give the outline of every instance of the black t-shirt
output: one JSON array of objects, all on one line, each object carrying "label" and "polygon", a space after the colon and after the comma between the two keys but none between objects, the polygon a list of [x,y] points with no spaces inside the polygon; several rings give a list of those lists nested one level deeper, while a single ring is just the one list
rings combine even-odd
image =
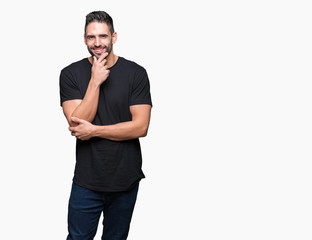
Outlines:
[{"label": "black t-shirt", "polygon": [[[107,139],[94,137],[86,141],[77,139],[76,146],[76,163],[73,181],[80,186],[96,191],[111,192],[125,191],[130,189],[140,180],[145,177],[141,169],[142,163],[142,159],[139,139],[135,139],[123,141],[112,141]],[[98,109],[92,124],[97,125],[109,125],[127,121],[131,121],[132,117],[129,108],[131,105],[144,104],[152,104],[151,100],[149,80],[145,69],[137,64],[124,58],[119,57],[115,65],[111,67],[109,76],[105,82],[101,85],[98,105]],[[83,99],[87,89],[91,76],[91,70],[92,66],[88,59],[85,58],[66,67],[61,71],[60,78],[60,88],[61,106],[64,101],[76,99]]]}]

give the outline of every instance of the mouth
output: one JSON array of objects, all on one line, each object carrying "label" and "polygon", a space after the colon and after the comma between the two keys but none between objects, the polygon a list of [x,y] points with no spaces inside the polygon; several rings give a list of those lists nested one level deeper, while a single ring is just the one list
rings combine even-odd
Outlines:
[{"label": "mouth", "polygon": [[105,47],[103,48],[93,48],[93,52],[97,55],[100,55],[107,50],[106,49]]}]

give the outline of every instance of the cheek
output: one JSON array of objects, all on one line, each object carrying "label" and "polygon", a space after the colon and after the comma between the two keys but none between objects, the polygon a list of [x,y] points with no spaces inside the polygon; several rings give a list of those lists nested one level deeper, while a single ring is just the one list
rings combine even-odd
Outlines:
[{"label": "cheek", "polygon": [[109,40],[103,40],[102,43],[103,45],[108,46],[109,46],[110,42]]},{"label": "cheek", "polygon": [[90,48],[94,45],[92,41],[88,41],[85,43],[88,48]]}]

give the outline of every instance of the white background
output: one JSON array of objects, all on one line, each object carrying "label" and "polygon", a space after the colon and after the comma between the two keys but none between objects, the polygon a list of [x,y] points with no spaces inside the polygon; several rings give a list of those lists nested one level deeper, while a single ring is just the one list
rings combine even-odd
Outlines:
[{"label": "white background", "polygon": [[216,240],[311,239],[312,209],[311,106],[312,22],[310,1],[279,1],[275,0],[249,1],[245,0],[191,1],[29,1],[2,2],[0,7],[1,45],[1,88],[0,101],[1,107],[0,196],[0,238],[8,240],[24,239],[41,240],[66,239],[66,227],[67,206],[74,166],[74,152],[75,140],[69,133],[59,102],[58,81],[60,69],[89,55],[82,40],[85,15],[94,10],[105,10],[113,17],[118,38],[114,48],[116,54],[135,61],[147,69],[152,86],[153,109],[149,135],[141,141],[144,159],[143,168],[147,178],[142,181],[128,240],[154,240],[199,239]]}]

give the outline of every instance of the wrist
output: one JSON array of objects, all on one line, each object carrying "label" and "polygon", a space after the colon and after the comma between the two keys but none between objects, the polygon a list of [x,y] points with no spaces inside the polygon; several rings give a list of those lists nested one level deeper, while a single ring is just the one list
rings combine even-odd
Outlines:
[{"label": "wrist", "polygon": [[106,138],[106,132],[107,126],[99,125],[94,125],[94,129],[93,127],[92,133],[93,137]]},{"label": "wrist", "polygon": [[95,78],[91,77],[89,84],[89,86],[96,88],[99,88],[101,84],[101,83],[98,82]]},{"label": "wrist", "polygon": [[96,125],[93,125],[92,134],[93,137],[100,137],[100,126]]}]

